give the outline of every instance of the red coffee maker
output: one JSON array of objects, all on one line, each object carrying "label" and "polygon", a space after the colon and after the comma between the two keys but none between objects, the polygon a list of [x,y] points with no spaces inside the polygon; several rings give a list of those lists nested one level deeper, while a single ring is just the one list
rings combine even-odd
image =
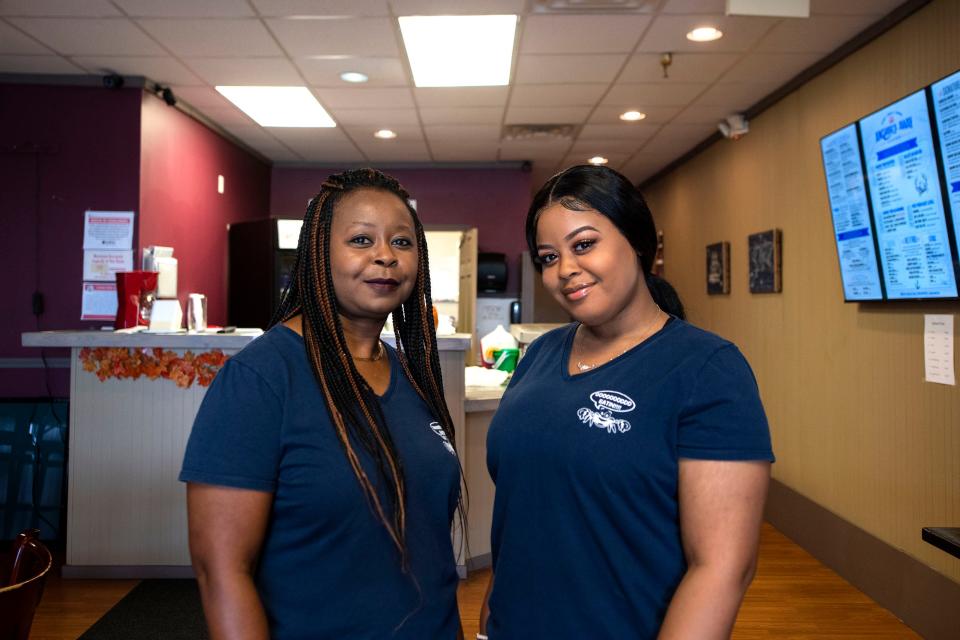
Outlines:
[{"label": "red coffee maker", "polygon": [[115,329],[120,329],[136,327],[140,325],[149,326],[149,315],[153,300],[155,298],[158,280],[158,271],[130,271],[116,273],[116,283],[118,299],[117,313],[114,325]]}]

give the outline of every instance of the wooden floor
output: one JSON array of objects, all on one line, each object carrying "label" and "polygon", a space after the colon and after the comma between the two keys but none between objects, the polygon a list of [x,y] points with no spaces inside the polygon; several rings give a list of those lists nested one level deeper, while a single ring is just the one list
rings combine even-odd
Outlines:
[{"label": "wooden floor", "polygon": [[[733,634],[735,640],[767,639],[794,640],[837,638],[852,640],[859,638],[875,640],[916,638],[920,637],[893,616],[824,566],[771,526],[765,524],[762,534],[760,558],[757,576],[747,594]],[[64,580],[50,578],[35,619],[30,640],[74,640],[136,585],[137,581],[79,580]],[[466,638],[473,638],[477,630],[477,617],[490,571],[476,571],[460,585],[458,599]]]}]

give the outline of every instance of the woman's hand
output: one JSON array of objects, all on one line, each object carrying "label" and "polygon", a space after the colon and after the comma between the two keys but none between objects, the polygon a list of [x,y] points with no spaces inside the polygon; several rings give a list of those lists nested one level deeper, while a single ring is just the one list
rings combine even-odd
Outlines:
[{"label": "woman's hand", "polygon": [[721,461],[680,459],[679,494],[681,535],[688,568],[671,602],[659,635],[660,640],[695,638],[706,640],[729,638],[741,601],[754,575],[763,510],[769,479],[770,463],[763,461]]},{"label": "woman's hand", "polygon": [[211,640],[264,640],[269,638],[267,620],[253,581],[253,572],[264,537],[273,497],[271,493],[192,483],[187,484],[187,493],[190,552],[200,591]]}]

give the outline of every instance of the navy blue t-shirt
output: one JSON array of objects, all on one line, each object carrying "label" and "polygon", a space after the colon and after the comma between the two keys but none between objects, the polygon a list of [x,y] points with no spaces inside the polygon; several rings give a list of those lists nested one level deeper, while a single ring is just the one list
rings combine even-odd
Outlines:
[{"label": "navy blue t-shirt", "polygon": [[532,343],[520,363],[493,419],[488,434],[488,468],[496,486],[492,531],[494,580],[487,631],[491,640],[542,638],[639,639],[656,637],[674,592],[686,570],[679,525],[678,484],[679,458],[722,460],[773,460],[768,428],[754,376],[735,345],[673,317],[662,330],[614,360],[572,377],[567,368],[576,323],[550,332]]},{"label": "navy blue t-shirt", "polygon": [[[456,601],[457,577],[451,538],[451,524],[461,484],[455,454],[427,407],[408,381],[393,349],[388,347],[391,369],[389,387],[379,400],[403,467],[407,491],[407,544],[410,573],[402,573],[399,554],[380,520],[376,517],[351,469],[330,420],[324,398],[308,363],[302,336],[280,325],[259,337],[226,363],[209,388],[193,425],[180,477],[182,481],[242,488],[274,493],[272,507],[255,579],[274,640],[341,638],[454,638],[460,624]],[[367,474],[385,497],[372,458],[356,446]]]}]

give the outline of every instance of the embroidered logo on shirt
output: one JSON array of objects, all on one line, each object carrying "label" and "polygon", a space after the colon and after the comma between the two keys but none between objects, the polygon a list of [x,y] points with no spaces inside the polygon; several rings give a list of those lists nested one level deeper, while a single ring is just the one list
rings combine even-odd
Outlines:
[{"label": "embroidered logo on shirt", "polygon": [[590,393],[590,399],[597,411],[585,407],[578,410],[577,416],[583,423],[597,428],[604,429],[609,433],[625,433],[631,429],[631,423],[627,420],[614,417],[613,413],[625,413],[634,410],[636,404],[631,398],[620,392],[611,390],[601,390]]},{"label": "embroidered logo on shirt", "polygon": [[444,446],[450,454],[455,455],[456,453],[448,438],[441,425],[437,422],[431,422],[429,426],[441,439]]}]

